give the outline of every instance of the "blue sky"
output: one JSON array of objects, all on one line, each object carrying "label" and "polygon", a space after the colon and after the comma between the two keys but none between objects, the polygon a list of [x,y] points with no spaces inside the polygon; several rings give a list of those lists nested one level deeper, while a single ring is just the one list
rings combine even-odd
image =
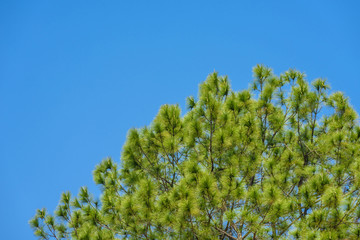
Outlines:
[{"label": "blue sky", "polygon": [[271,66],[277,74],[291,67],[306,72],[309,81],[319,77],[328,78],[333,90],[344,91],[357,111],[360,112],[360,57],[360,4],[356,1],[282,1],[69,1],[13,1],[1,0],[0,5],[0,157],[1,215],[0,222],[2,239],[35,239],[27,222],[34,214],[36,209],[46,207],[52,212],[58,203],[61,192],[69,190],[76,195],[81,186],[87,185],[94,193],[99,193],[92,180],[92,170],[103,158],[110,156],[119,162],[121,150],[129,128],[148,125],[153,119],[161,105],[167,103],[179,103],[185,112],[185,97],[197,94],[198,84],[216,69],[221,75],[228,75],[235,90],[246,89],[252,78],[251,68],[259,63]]}]

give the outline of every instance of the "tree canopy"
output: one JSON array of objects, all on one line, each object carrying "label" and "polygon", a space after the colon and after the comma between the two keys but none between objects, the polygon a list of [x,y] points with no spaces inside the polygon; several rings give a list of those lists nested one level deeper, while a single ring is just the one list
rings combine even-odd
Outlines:
[{"label": "tree canopy", "polygon": [[94,182],[100,186],[102,193],[98,199],[91,195],[85,186],[76,197],[68,192],[64,193],[53,216],[44,209],[39,210],[30,222],[36,236],[45,239],[174,239],[360,239],[360,129],[357,115],[346,96],[340,92],[329,93],[329,86],[326,80],[319,78],[309,83],[304,73],[291,69],[277,76],[269,67],[258,65],[252,70],[254,78],[249,89],[237,92],[232,90],[227,76],[220,76],[214,71],[199,87],[198,97],[189,97],[187,101],[188,111],[182,115],[178,105],[163,105],[154,120],[149,126],[129,131],[119,164],[107,157],[93,171]]}]

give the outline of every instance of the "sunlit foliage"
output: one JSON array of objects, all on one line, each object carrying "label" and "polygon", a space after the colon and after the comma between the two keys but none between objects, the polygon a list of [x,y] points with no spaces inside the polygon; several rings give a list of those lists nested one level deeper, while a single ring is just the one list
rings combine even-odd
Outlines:
[{"label": "sunlit foliage", "polygon": [[94,180],[101,188],[102,194],[97,201],[84,186],[77,197],[63,192],[60,203],[54,215],[48,214],[45,209],[38,211],[30,223],[39,239],[229,239],[360,239],[360,214],[360,130],[356,113],[349,103],[349,99],[340,92],[329,93],[329,86],[325,79],[316,79],[309,84],[304,73],[291,69],[277,77],[269,67],[258,65],[253,69],[254,78],[249,89],[237,92],[232,90],[227,77],[212,73],[200,86],[198,97],[187,98],[188,110],[183,116],[178,105],[163,105],[152,123],[146,127],[129,131],[119,165],[109,158],[103,160],[93,171]]}]

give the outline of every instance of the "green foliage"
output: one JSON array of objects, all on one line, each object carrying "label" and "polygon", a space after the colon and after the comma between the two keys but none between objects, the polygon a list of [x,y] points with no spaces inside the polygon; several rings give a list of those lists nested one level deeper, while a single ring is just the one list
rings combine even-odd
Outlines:
[{"label": "green foliage", "polygon": [[201,84],[198,97],[188,97],[187,102],[189,111],[182,117],[179,105],[163,105],[150,126],[139,129],[130,129],[123,149],[120,166],[107,157],[94,170],[94,182],[101,186],[102,194],[99,201],[95,200],[84,186],[76,198],[67,193],[63,193],[58,207],[54,215],[48,214],[45,209],[39,210],[29,224],[40,239],[200,239],[360,239],[359,221],[360,217],[360,130],[356,113],[349,104],[349,100],[340,92],[328,94],[329,86],[324,79],[316,79],[311,84],[307,82],[305,74],[293,69],[277,76],[266,66],[258,65],[253,69],[254,79],[249,90],[237,92],[231,90],[228,78],[213,73]]}]

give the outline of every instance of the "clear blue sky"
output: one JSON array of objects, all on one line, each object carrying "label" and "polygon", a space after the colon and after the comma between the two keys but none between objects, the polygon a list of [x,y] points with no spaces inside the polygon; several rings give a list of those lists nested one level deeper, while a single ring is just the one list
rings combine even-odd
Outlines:
[{"label": "clear blue sky", "polygon": [[251,68],[258,63],[263,63],[273,68],[276,74],[293,67],[307,73],[309,80],[322,76],[329,80],[333,89],[344,91],[349,97],[356,110],[360,112],[360,6],[358,1],[191,1],[70,1],[14,1],[0,0],[0,177],[1,239],[35,239],[27,222],[34,214],[36,209],[45,207],[53,211],[59,200],[61,192],[69,190],[76,195],[81,186],[86,185],[94,192],[99,192],[92,180],[92,171],[97,163],[109,155],[120,162],[120,154],[128,129],[150,124],[162,103],[179,103],[184,110],[186,96],[197,94],[198,84],[215,69],[222,75],[228,75],[235,90],[247,88],[252,77]]}]

